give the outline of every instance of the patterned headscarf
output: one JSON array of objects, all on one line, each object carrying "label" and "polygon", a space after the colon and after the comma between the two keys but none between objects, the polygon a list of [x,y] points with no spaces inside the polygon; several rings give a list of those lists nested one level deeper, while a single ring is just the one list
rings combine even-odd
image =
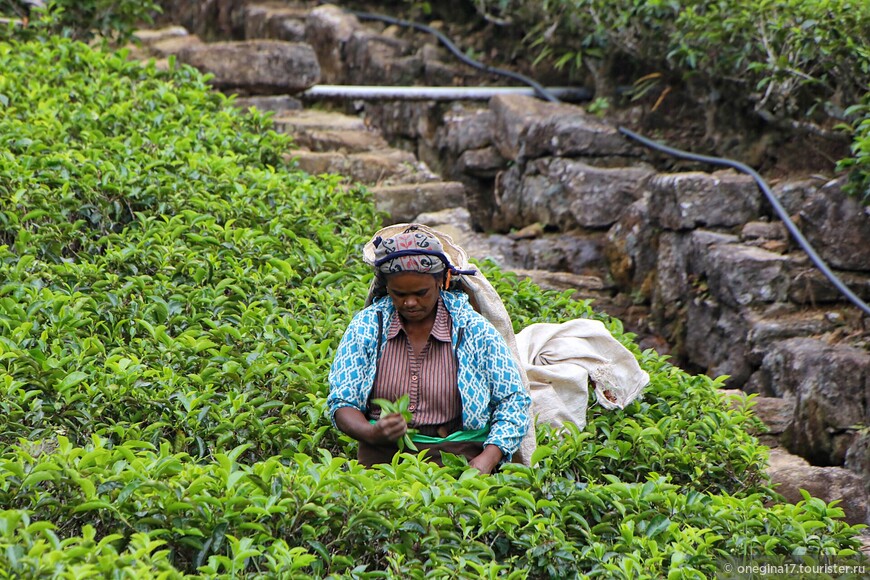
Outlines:
[{"label": "patterned headscarf", "polygon": [[411,272],[436,274],[446,270],[446,259],[441,242],[437,238],[430,236],[423,232],[410,229],[391,238],[375,239],[375,267],[381,272],[386,274],[404,272]]}]

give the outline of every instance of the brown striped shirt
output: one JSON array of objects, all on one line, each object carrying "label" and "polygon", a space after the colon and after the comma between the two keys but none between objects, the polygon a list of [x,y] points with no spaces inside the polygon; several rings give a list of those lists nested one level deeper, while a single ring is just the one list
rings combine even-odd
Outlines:
[{"label": "brown striped shirt", "polygon": [[[428,341],[419,355],[415,356],[398,313],[394,313],[388,322],[387,341],[380,359],[377,380],[372,392],[372,398],[382,398],[394,401],[405,394],[409,394],[410,404],[409,409],[414,415],[410,425],[422,434],[433,436],[444,436],[461,428],[462,418],[461,398],[458,389],[456,364],[451,341],[452,320],[440,298],[437,304],[436,318]],[[372,405],[371,418],[376,419],[380,414],[380,409]]]}]

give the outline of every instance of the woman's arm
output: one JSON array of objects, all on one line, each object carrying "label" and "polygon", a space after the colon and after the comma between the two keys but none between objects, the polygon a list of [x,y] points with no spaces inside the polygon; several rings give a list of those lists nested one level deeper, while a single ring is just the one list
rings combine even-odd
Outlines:
[{"label": "woman's arm", "polygon": [[374,377],[375,357],[374,353],[377,333],[377,321],[374,314],[367,309],[356,314],[343,335],[335,354],[328,376],[329,392],[326,400],[331,421],[337,426],[335,415],[338,409],[349,407],[365,413],[371,383]]},{"label": "woman's arm", "polygon": [[484,444],[497,446],[508,460],[517,449],[530,426],[530,411],[531,399],[526,389],[518,366],[507,344],[495,328],[487,323],[487,330],[481,334],[481,350],[484,354],[481,358],[481,370],[485,375],[490,391],[491,411],[489,436]]},{"label": "woman's arm", "polygon": [[365,442],[372,445],[382,445],[398,441],[407,431],[407,424],[401,414],[395,413],[381,416],[375,424],[371,424],[359,410],[351,407],[341,407],[335,411],[334,417],[336,425],[340,430],[356,440]]},{"label": "woman's arm", "polygon": [[482,453],[481,453],[469,462],[469,466],[477,469],[484,474],[491,474],[495,468],[505,455],[497,445],[486,445]]}]

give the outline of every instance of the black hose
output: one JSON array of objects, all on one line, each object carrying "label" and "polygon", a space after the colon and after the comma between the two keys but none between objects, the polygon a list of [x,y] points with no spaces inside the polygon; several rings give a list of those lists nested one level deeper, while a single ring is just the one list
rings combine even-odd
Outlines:
[{"label": "black hose", "polygon": [[630,130],[623,127],[618,127],[619,132],[645,146],[678,158],[715,165],[733,168],[752,177],[790,233],[801,247],[807,254],[812,262],[844,296],[870,316],[870,307],[849,289],[830,269],[824,261],[815,251],[790,218],[788,214],[765,181],[755,170],[740,162],[728,159],[696,154],[659,144]]},{"label": "black hose", "polygon": [[[695,154],[676,149],[657,143],[626,128],[619,126],[618,131],[627,137],[638,142],[647,147],[678,158],[715,165],[733,168],[752,177],[799,246],[806,252],[812,262],[835,287],[851,302],[866,314],[870,316],[870,306],[853,293],[826,264],[813,248],[790,218],[763,178],[755,170],[740,162],[724,158]],[[536,81],[524,75],[507,70],[488,66],[469,57],[460,50],[441,32],[429,26],[384,15],[349,10],[348,12],[363,20],[376,20],[400,26],[412,28],[435,35],[453,55],[466,64],[479,70],[513,79],[530,86],[541,99],[556,103],[562,102]]]}]

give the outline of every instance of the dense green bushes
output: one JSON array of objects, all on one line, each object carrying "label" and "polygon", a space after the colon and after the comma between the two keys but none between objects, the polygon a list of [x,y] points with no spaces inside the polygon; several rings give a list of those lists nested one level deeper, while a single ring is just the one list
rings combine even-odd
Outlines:
[{"label": "dense green bushes", "polygon": [[854,157],[841,160],[839,164],[839,169],[851,170],[848,187],[851,193],[862,199],[863,205],[870,205],[870,92],[864,98],[861,104],[856,105],[849,110],[857,119],[853,124],[854,138],[851,149]]},{"label": "dense green bushes", "polygon": [[[359,256],[361,245],[380,220],[365,192],[339,187],[337,179],[293,173],[281,161],[289,141],[269,130],[268,118],[238,112],[188,67],[164,73],[54,37],[40,42],[0,41],[0,416],[0,577],[240,577],[321,577],[331,574],[352,577],[707,577],[724,556],[764,555],[848,557],[854,553],[856,530],[841,523],[841,509],[810,498],[797,506],[773,505],[762,474],[765,450],[743,430],[753,420],[748,408],[730,409],[716,395],[717,381],[687,375],[651,352],[640,353],[615,320],[606,320],[617,337],[636,353],[653,378],[646,395],[621,413],[591,409],[588,428],[561,436],[540,425],[535,468],[511,466],[494,477],[479,477],[458,462],[439,470],[412,457],[369,471],[348,460],[354,445],[329,426],[325,413],[326,375],[334,348],[352,314],[362,306],[370,277]],[[596,315],[588,306],[485,266],[519,325]]]},{"label": "dense green bushes", "polygon": [[[501,570],[517,577],[571,577],[578,575],[612,577],[677,577],[712,577],[721,554],[791,553],[798,545],[810,552],[845,556],[849,531],[835,520],[843,512],[812,499],[798,506],[763,507],[759,497],[704,493],[670,484],[663,475],[628,484],[613,476],[599,482],[580,482],[554,474],[546,465],[535,468],[512,466],[499,476],[484,478],[452,468],[439,469],[411,458],[368,471],[342,458],[298,454],[285,463],[273,458],[249,464],[238,461],[242,448],[218,454],[208,462],[196,463],[164,446],[157,450],[132,441],[108,449],[100,440],[78,449],[62,438],[57,449],[38,458],[21,449],[0,465],[4,504],[18,508],[0,513],[0,562],[5,570],[32,578],[61,564],[94,570],[133,569],[147,562],[157,570],[171,566],[204,574],[275,573],[297,570],[318,576],[328,573],[358,575],[383,570],[393,577],[478,577]],[[40,514],[48,523],[34,526],[22,508]]]},{"label": "dense green bushes", "polygon": [[86,41],[98,37],[102,40],[122,44],[128,40],[137,27],[152,21],[153,15],[160,11],[159,4],[150,0],[45,0],[43,8],[26,9],[28,2],[21,0],[0,0],[0,14],[19,19],[26,18],[30,21],[26,28],[18,31],[19,35],[38,36],[48,34],[57,34],[72,38]]},{"label": "dense green bushes", "polygon": [[723,98],[748,98],[756,109],[778,114],[803,114],[825,102],[842,108],[856,103],[867,92],[870,81],[870,5],[860,0],[762,0],[758,2],[682,0],[607,1],[599,0],[560,0],[541,2],[516,2],[501,0],[485,0],[477,5],[495,11],[528,30],[528,40],[539,48],[542,58],[549,58],[562,65],[604,67],[603,73],[610,73],[620,59],[630,58],[636,65],[650,67],[646,72],[663,72],[686,79],[699,78],[700,85],[723,92]]}]

